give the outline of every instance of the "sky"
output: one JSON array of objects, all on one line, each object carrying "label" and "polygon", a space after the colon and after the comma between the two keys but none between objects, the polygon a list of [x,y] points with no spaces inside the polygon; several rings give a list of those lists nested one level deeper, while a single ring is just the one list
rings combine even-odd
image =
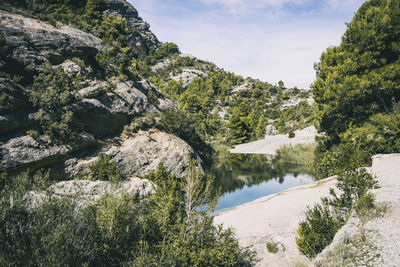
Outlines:
[{"label": "sky", "polygon": [[128,0],[138,11],[140,16],[150,24],[150,29],[158,38],[162,42],[175,42],[180,48],[181,52],[191,54],[201,59],[210,61],[222,68],[242,76],[256,78],[274,84],[282,80],[287,87],[309,88],[315,78],[314,63],[318,62],[321,54],[328,47],[340,44],[341,38],[346,29],[346,22],[350,22],[355,13],[365,0]]}]

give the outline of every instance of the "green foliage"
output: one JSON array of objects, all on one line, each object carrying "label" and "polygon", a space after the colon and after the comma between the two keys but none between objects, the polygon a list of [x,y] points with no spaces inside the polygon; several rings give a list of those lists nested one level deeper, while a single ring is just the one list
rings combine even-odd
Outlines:
[{"label": "green foliage", "polygon": [[329,150],[323,151],[322,144],[317,153],[314,165],[315,171],[319,178],[324,178],[351,169],[371,163],[371,156],[383,153],[396,153],[400,151],[400,146],[399,139],[400,135],[399,112],[387,114],[377,114],[370,117],[368,121],[358,127],[352,126],[348,128],[346,132],[340,134],[340,144],[331,146]]},{"label": "green foliage", "polygon": [[292,131],[290,131],[288,135],[289,138],[294,138],[295,137],[295,133]]},{"label": "green foliage", "polygon": [[117,167],[115,162],[111,160],[111,157],[107,155],[101,155],[99,159],[94,163],[90,165],[89,166],[91,180],[92,179],[94,180],[109,181],[113,183],[117,183],[121,182],[124,178],[123,174],[121,172]]},{"label": "green foliage", "polygon": [[281,132],[288,132],[293,131],[298,129],[302,129],[313,124],[314,122],[315,111],[315,107],[308,104],[309,103],[305,100],[299,102],[296,106],[288,108],[282,111],[279,117],[277,124],[278,130]]},{"label": "green foliage", "polygon": [[342,226],[350,215],[353,208],[357,205],[361,208],[367,206],[371,206],[373,201],[368,191],[372,189],[378,188],[377,181],[364,169],[348,171],[338,176],[336,186],[341,195],[337,195],[334,189],[330,189],[331,198],[322,198],[322,204],[316,204],[313,208],[309,208],[306,212],[306,219],[300,223],[298,230],[299,237],[296,240],[297,246],[302,253],[311,258],[315,257],[319,253],[328,245],[330,244],[339,228]]},{"label": "green foliage", "polygon": [[49,136],[54,141],[58,143],[66,143],[74,140],[77,138],[78,130],[73,127],[73,112],[64,107],[71,104],[76,100],[75,94],[79,87],[78,83],[81,79],[80,75],[75,76],[71,76],[66,73],[60,68],[53,68],[49,65],[43,65],[38,75],[34,77],[34,81],[30,88],[30,100],[34,106],[40,109],[40,125],[41,127],[40,132]]},{"label": "green foliage", "polygon": [[305,255],[311,258],[315,257],[319,253],[328,245],[331,243],[336,233],[341,226],[339,221],[332,216],[328,207],[324,205],[316,204],[313,208],[309,208],[305,213],[306,219],[300,223],[298,230],[299,237],[296,238],[296,243],[300,251]]},{"label": "green foliage", "polygon": [[287,145],[283,146],[276,151],[276,154],[272,161],[276,166],[282,166],[290,164],[298,165],[302,165],[307,172],[308,173],[313,173],[312,166],[310,166],[310,162],[314,162],[316,145],[306,145],[300,144],[295,146]]},{"label": "green foliage", "polygon": [[[166,171],[161,165],[157,170],[146,177],[157,183],[157,192],[148,198],[140,199],[130,196],[104,196],[97,202],[82,203],[80,199],[55,197],[51,191],[46,191],[48,177],[40,175],[33,179],[27,173],[13,178],[7,177],[0,188],[0,237],[2,241],[0,248],[0,266],[6,266],[167,266],[251,266],[255,261],[254,254],[247,249],[241,249],[231,230],[226,231],[219,227],[214,226],[213,217],[204,211],[200,211],[198,205],[204,204],[207,198],[203,190],[207,180],[194,172],[195,179],[200,178],[201,183],[191,184],[180,181]],[[186,208],[189,195],[201,197],[194,204],[190,209]],[[31,189],[38,193],[39,201],[26,201],[32,196]],[[189,209],[192,216],[187,216]]]},{"label": "green foliage", "polygon": [[332,199],[324,198],[323,197],[323,201],[333,207],[337,215],[340,220],[345,221],[349,215],[351,210],[354,206],[369,190],[378,188],[377,182],[365,169],[358,170],[352,170],[338,176],[337,181],[336,187],[340,190],[341,194],[338,196],[332,188],[330,192]]},{"label": "green foliage", "polygon": [[343,36],[340,46],[329,48],[322,54],[320,62],[315,67],[317,74],[317,79],[312,86],[315,99],[318,105],[318,121],[321,130],[326,132],[330,137],[335,138],[341,133],[345,132],[351,125],[358,126],[367,121],[371,115],[391,111],[394,103],[400,100],[399,80],[400,66],[399,62],[400,48],[400,2],[391,0],[371,0],[365,2],[358,11]]},{"label": "green foliage", "polygon": [[279,251],[278,246],[276,243],[272,242],[270,242],[270,241],[266,243],[266,245],[267,251],[274,254],[278,252]]}]

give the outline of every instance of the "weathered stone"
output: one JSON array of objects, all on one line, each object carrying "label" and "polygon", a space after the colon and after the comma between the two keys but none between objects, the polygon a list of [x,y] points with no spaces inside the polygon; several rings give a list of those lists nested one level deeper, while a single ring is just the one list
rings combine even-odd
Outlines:
[{"label": "weathered stone", "polygon": [[151,182],[145,179],[135,178],[130,178],[125,181],[115,184],[105,181],[74,180],[60,182],[53,185],[49,188],[50,192],[62,196],[76,197],[94,201],[98,200],[106,194],[115,196],[119,196],[123,194],[126,194],[134,196],[145,196],[150,195],[154,193],[154,188]]},{"label": "weathered stone", "polygon": [[279,132],[275,126],[270,124],[266,126],[266,134],[267,136],[272,135],[280,134],[279,133]]},{"label": "weathered stone", "polygon": [[79,150],[94,144],[96,142],[92,135],[86,134],[81,134],[76,142],[66,145],[55,145],[47,138],[43,137],[37,141],[29,136],[24,136],[11,139],[0,146],[0,171],[1,171],[26,167],[33,167],[33,169],[39,168],[50,165],[63,160],[69,154],[77,150]]},{"label": "weathered stone", "polygon": [[12,111],[19,109],[25,109],[31,107],[29,100],[28,94],[24,87],[21,86],[9,79],[5,78],[0,78],[0,95],[6,96],[6,98],[2,99],[0,103],[0,114],[6,114]]},{"label": "weathered stone", "polygon": [[187,88],[194,79],[198,77],[203,78],[203,79],[208,77],[207,73],[204,72],[196,69],[183,69],[181,74],[171,77],[173,80],[178,81],[182,80],[182,86],[183,88]]},{"label": "weathered stone", "polygon": [[64,70],[64,72],[71,74],[77,74],[81,73],[82,70],[80,66],[76,63],[70,60],[67,60],[61,64],[60,63],[60,67]]},{"label": "weathered stone", "polygon": [[94,36],[69,26],[64,25],[60,29],[35,19],[25,17],[0,11],[0,30],[4,35],[8,46],[11,52],[6,58],[6,61],[13,62],[15,69],[23,71],[37,71],[40,65],[46,62],[50,62],[53,64],[61,64],[64,60],[75,56],[83,58],[93,58],[101,47],[101,40]]},{"label": "weathered stone", "polygon": [[103,84],[98,82],[92,81],[89,86],[82,89],[78,91],[78,94],[83,98],[94,98],[103,94],[105,94],[105,89]]},{"label": "weathered stone", "polygon": [[[117,167],[126,175],[131,175],[143,177],[151,171],[156,169],[161,161],[167,169],[181,179],[186,173],[186,169],[189,163],[191,157],[199,159],[191,147],[181,139],[173,135],[153,129],[148,131],[140,131],[136,134],[118,142],[109,148],[105,153],[111,157],[117,164]],[[89,165],[97,161],[99,156],[103,152],[99,151],[94,156],[82,159],[71,159],[66,162],[66,167],[65,172],[72,176],[84,176],[88,174],[88,169]]]}]

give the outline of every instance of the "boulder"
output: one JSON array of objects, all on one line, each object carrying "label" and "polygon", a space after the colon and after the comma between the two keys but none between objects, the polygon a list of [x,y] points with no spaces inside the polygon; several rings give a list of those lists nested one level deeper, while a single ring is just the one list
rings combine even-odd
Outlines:
[{"label": "boulder", "polygon": [[172,80],[178,81],[182,80],[182,86],[183,88],[187,88],[194,79],[198,77],[203,78],[207,78],[208,74],[207,73],[200,70],[194,69],[183,69],[181,74],[174,76],[171,77]]},{"label": "boulder", "polygon": [[4,170],[27,168],[36,169],[48,166],[64,160],[68,155],[75,151],[83,149],[95,144],[96,142],[92,135],[88,134],[82,133],[76,141],[67,145],[58,145],[52,144],[48,138],[42,136],[38,141],[29,136],[24,136],[13,138],[0,146],[0,171],[6,171]]},{"label": "boulder", "polygon": [[104,151],[97,151],[96,154],[86,158],[80,158],[71,159],[66,162],[66,167],[65,172],[71,176],[84,176],[88,174],[88,166],[98,160],[100,154],[104,153],[110,156],[112,160],[116,162],[119,169],[126,175],[131,175],[143,177],[151,171],[156,169],[161,161],[168,170],[179,178],[185,177],[187,167],[191,158],[199,159],[192,148],[185,142],[181,139],[173,135],[154,129],[147,131],[140,131],[134,135],[126,137],[125,139],[114,142],[108,150]]},{"label": "boulder", "polygon": [[275,126],[270,124],[266,126],[266,134],[267,136],[271,135],[275,135],[279,134],[279,132]]},{"label": "boulder", "polygon": [[50,186],[49,191],[57,195],[82,198],[86,200],[96,201],[106,194],[115,196],[119,196],[123,194],[126,194],[140,197],[150,195],[154,193],[154,187],[152,183],[146,179],[134,178],[130,178],[125,181],[115,184],[105,181],[74,180],[60,182]]}]

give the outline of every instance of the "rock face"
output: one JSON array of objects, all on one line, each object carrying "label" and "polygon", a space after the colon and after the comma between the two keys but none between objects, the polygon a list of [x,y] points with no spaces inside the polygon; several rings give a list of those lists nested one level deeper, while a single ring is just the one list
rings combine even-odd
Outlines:
[{"label": "rock face", "polygon": [[48,189],[56,195],[65,196],[83,198],[83,200],[96,201],[106,194],[115,196],[119,196],[125,193],[132,196],[136,196],[140,197],[150,195],[154,193],[154,188],[153,184],[149,181],[145,179],[134,178],[130,178],[125,181],[118,184],[114,185],[109,182],[103,181],[75,180],[67,181],[60,182],[53,185]]},{"label": "rock face", "polygon": [[207,77],[207,73],[204,72],[199,70],[193,69],[183,69],[181,74],[180,74],[176,76],[172,77],[173,80],[178,81],[182,80],[182,86],[183,88],[187,88],[190,84],[196,77],[205,78]]},{"label": "rock face", "polygon": [[[146,114],[151,111],[162,111],[174,107],[173,103],[169,100],[152,84],[144,79],[137,81],[124,81],[114,78],[104,81],[96,66],[95,56],[105,48],[100,39],[93,35],[70,26],[57,24],[57,27],[36,19],[30,18],[0,10],[0,35],[5,42],[7,53],[1,55],[0,71],[22,77],[22,82],[0,77],[0,171],[15,171],[27,168],[33,171],[39,168],[61,168],[62,177],[64,169],[68,174],[74,175],[84,173],[90,162],[94,162],[99,155],[105,152],[111,155],[125,174],[143,176],[156,167],[162,160],[166,167],[179,177],[183,176],[191,155],[195,154],[191,147],[182,140],[172,135],[155,131],[151,132],[141,133],[122,141],[120,145],[110,146],[109,141],[120,137],[123,127],[130,123],[132,119]],[[80,76],[75,102],[62,108],[73,112],[72,128],[81,134],[77,141],[63,145],[57,145],[46,137],[40,136],[36,140],[26,134],[27,130],[40,128],[40,115],[44,111],[34,107],[29,100],[29,86],[43,63],[49,63],[54,67],[59,67],[69,75]],[[135,33],[127,37],[133,52],[138,55],[144,55],[160,46],[160,42],[149,29],[149,25],[140,18],[135,8],[125,0],[106,0],[109,8],[103,12],[103,16],[112,15],[124,18]]]},{"label": "rock face", "polygon": [[267,136],[271,135],[275,135],[280,133],[279,132],[275,126],[274,125],[270,125],[270,124],[266,126],[266,134]]},{"label": "rock face", "polygon": [[145,54],[152,50],[156,50],[160,45],[160,43],[155,35],[149,30],[150,26],[147,22],[145,22],[139,17],[136,9],[130,4],[124,0],[107,0],[107,2],[109,9],[104,12],[104,15],[112,14],[113,15],[122,17],[126,19],[129,26],[133,28],[140,35],[132,34],[128,39],[131,47],[135,53],[140,54]]},{"label": "rock face", "polygon": [[54,64],[60,64],[66,59],[74,57],[79,57],[88,59],[93,58],[101,47],[101,40],[95,36],[65,25],[60,28],[57,28],[48,24],[34,19],[28,18],[22,16],[0,11],[0,32],[2,32],[9,48],[12,52],[6,59],[6,65],[16,70],[32,72],[37,71],[40,65],[48,61]]},{"label": "rock face", "polygon": [[[155,129],[147,131],[140,131],[136,134],[114,143],[108,150],[103,153],[110,156],[112,160],[116,162],[118,168],[126,175],[133,175],[143,177],[151,171],[157,169],[159,163],[162,162],[169,172],[175,174],[178,178],[182,178],[186,173],[186,169],[189,163],[190,158],[200,159],[190,146],[178,137]],[[99,156],[102,152],[96,152],[96,155],[82,159],[75,158],[66,162],[67,166],[65,171],[72,176],[82,175],[85,176],[88,172],[88,166],[98,160]]]},{"label": "rock face", "polygon": [[80,150],[96,143],[95,139],[90,134],[81,134],[76,142],[66,145],[52,145],[49,139],[43,138],[37,141],[29,136],[24,136],[11,139],[6,143],[0,146],[0,170],[6,170],[27,167],[39,168],[60,161],[69,154],[77,150]]},{"label": "rock face", "polygon": [[4,78],[0,78],[0,93],[1,93],[7,96],[0,104],[0,135],[4,137],[7,133],[23,128],[28,127],[33,123],[29,118],[29,114],[32,110],[25,88],[8,79]]}]

